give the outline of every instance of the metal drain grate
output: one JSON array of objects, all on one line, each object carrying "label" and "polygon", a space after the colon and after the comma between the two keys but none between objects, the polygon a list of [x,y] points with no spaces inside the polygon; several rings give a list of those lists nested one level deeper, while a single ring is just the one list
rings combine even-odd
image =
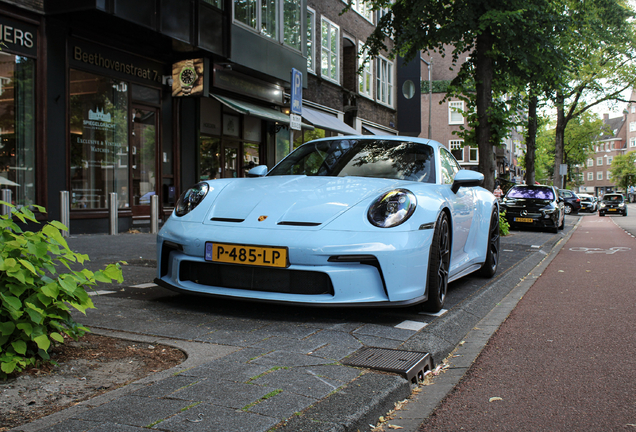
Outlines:
[{"label": "metal drain grate", "polygon": [[422,380],[426,371],[433,369],[433,361],[429,353],[425,353],[390,349],[365,347],[342,361],[343,364],[351,366],[362,367],[389,372],[398,373],[407,379],[412,382],[417,383],[417,380]]}]

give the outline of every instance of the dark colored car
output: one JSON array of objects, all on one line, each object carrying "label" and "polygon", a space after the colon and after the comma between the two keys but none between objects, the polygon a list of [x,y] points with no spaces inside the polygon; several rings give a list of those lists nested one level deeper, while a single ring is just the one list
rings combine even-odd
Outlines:
[{"label": "dark colored car", "polygon": [[614,193],[609,193],[604,195],[599,205],[599,216],[605,216],[605,214],[621,214],[626,217],[628,212],[624,196],[622,194]]},{"label": "dark colored car", "polygon": [[593,213],[598,210],[598,205],[597,198],[591,195],[583,194],[578,194],[581,201],[581,207],[580,212],[588,212]]},{"label": "dark colored car", "polygon": [[564,205],[564,201],[553,186],[537,185],[516,185],[509,189],[503,199],[501,206],[501,212],[505,211],[505,216],[507,221],[511,227],[527,227],[547,229],[555,233],[564,228],[564,218],[565,212]]},{"label": "dark colored car", "polygon": [[559,195],[563,198],[565,207],[565,214],[577,213],[581,208],[581,201],[577,194],[569,190],[563,189],[559,189]]}]

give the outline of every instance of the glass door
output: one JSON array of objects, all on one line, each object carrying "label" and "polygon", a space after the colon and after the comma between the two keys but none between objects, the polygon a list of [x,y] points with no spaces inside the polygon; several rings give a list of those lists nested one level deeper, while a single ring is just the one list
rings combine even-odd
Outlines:
[{"label": "glass door", "polygon": [[130,156],[131,166],[131,184],[132,188],[131,195],[133,216],[150,216],[150,197],[157,192],[156,183],[156,161],[158,137],[158,129],[157,124],[158,112],[156,108],[133,106],[132,117]]},{"label": "glass door", "polygon": [[235,178],[240,177],[240,169],[239,150],[240,144],[238,141],[234,141],[224,140],[223,145],[224,166],[223,175],[224,178]]}]

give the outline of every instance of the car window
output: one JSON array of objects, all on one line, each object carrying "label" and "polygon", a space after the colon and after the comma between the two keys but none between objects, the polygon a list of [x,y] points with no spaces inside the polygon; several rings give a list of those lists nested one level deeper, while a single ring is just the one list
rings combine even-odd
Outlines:
[{"label": "car window", "polygon": [[546,187],[512,187],[506,196],[508,198],[514,198],[537,199],[553,200],[555,197],[553,189]]},{"label": "car window", "polygon": [[561,190],[560,189],[559,194],[563,197],[571,198],[573,195],[573,193],[569,191],[565,190]]},{"label": "car window", "polygon": [[440,148],[440,160],[442,180],[442,184],[452,184],[457,173],[461,169],[459,165],[455,159],[450,152],[444,148]]},{"label": "car window", "polygon": [[604,201],[617,202],[622,202],[623,200],[623,196],[621,195],[606,195],[603,199]]},{"label": "car window", "polygon": [[269,172],[267,176],[284,175],[332,176],[353,176],[396,179],[431,183],[435,182],[434,151],[432,147],[425,144],[401,141],[370,139],[351,140],[347,139],[336,139],[306,143],[285,158]]}]

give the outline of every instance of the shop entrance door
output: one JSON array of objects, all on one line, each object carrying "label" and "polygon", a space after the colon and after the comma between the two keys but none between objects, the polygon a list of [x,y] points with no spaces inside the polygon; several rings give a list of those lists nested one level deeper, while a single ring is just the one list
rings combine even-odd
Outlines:
[{"label": "shop entrance door", "polygon": [[223,178],[232,178],[241,177],[240,168],[240,160],[239,156],[240,152],[240,142],[236,141],[224,140],[223,145],[223,167],[224,165],[223,174]]},{"label": "shop entrance door", "polygon": [[132,125],[130,154],[131,166],[131,196],[133,217],[142,217],[150,215],[150,197],[157,193],[157,163],[156,158],[158,141],[158,129],[157,125],[158,109],[146,107],[133,106],[132,113]]}]

